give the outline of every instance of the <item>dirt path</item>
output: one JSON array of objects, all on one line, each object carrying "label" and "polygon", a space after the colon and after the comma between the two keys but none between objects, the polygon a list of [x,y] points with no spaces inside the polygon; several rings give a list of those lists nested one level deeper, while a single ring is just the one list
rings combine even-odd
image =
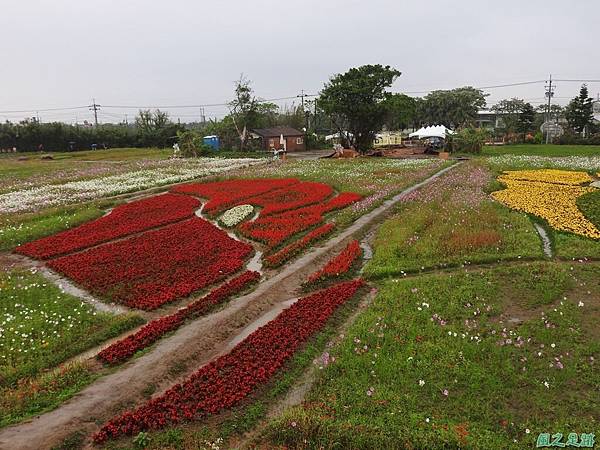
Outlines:
[{"label": "dirt path", "polygon": [[22,423],[0,430],[0,449],[5,450],[47,449],[59,444],[71,433],[82,430],[89,434],[97,430],[98,426],[125,409],[144,401],[147,397],[144,392],[162,393],[175,383],[182,381],[198,368],[221,354],[226,353],[240,337],[264,322],[265,318],[272,315],[272,310],[281,310],[283,304],[298,296],[297,291],[301,283],[315,268],[316,264],[330,253],[341,249],[351,237],[368,231],[369,227],[382,219],[402,197],[421,187],[456,166],[454,165],[441,170],[427,179],[401,192],[372,211],[356,220],[353,224],[322,245],[305,254],[259,285],[254,291],[231,302],[226,308],[187,324],[172,335],[160,341],[147,353],[125,364],[115,371],[101,378],[56,409]]}]

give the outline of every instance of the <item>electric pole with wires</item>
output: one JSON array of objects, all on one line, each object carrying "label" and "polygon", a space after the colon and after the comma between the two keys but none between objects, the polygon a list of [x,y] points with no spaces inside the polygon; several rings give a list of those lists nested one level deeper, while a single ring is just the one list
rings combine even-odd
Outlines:
[{"label": "electric pole with wires", "polygon": [[546,123],[546,144],[550,144],[550,137],[551,107],[551,101],[554,94],[554,88],[552,80],[552,76],[550,73],[549,79],[545,85],[545,95],[548,100],[547,106]]},{"label": "electric pole with wires", "polygon": [[97,128],[98,124],[98,118],[97,113],[100,109],[101,105],[95,103],[95,99],[93,99],[93,101],[92,105],[89,105],[89,110],[94,112],[94,117],[95,125]]}]

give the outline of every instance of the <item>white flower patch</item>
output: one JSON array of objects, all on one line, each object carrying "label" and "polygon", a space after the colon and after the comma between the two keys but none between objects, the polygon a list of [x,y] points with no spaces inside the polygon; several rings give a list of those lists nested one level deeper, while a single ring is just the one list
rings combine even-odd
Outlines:
[{"label": "white flower patch", "polygon": [[232,227],[238,224],[251,215],[254,209],[253,205],[244,204],[232,208],[228,210],[221,216],[220,221],[224,226],[228,227]]},{"label": "white flower patch", "polygon": [[201,158],[196,160],[175,161],[164,167],[153,169],[139,170],[128,173],[80,181],[74,181],[61,184],[48,185],[15,191],[0,195],[0,213],[12,213],[33,210],[43,207],[54,206],[79,202],[146,189],[151,187],[182,182],[252,165],[264,163],[260,160],[247,158],[241,159],[223,159]]}]

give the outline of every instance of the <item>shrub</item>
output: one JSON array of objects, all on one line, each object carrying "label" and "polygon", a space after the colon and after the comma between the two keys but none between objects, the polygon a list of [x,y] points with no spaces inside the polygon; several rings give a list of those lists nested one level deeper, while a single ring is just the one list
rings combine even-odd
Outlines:
[{"label": "shrub", "polygon": [[480,153],[482,148],[489,136],[488,131],[482,128],[467,127],[457,131],[457,132],[448,139],[448,146],[451,151],[456,151],[470,153]]}]

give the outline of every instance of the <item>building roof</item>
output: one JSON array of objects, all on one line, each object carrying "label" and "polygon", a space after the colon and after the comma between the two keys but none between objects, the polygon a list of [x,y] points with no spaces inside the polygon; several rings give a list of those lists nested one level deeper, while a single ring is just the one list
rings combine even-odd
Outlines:
[{"label": "building roof", "polygon": [[280,126],[276,127],[259,129],[253,129],[252,132],[262,137],[280,137],[281,135],[286,136],[299,136],[303,135],[303,132],[287,126]]}]

